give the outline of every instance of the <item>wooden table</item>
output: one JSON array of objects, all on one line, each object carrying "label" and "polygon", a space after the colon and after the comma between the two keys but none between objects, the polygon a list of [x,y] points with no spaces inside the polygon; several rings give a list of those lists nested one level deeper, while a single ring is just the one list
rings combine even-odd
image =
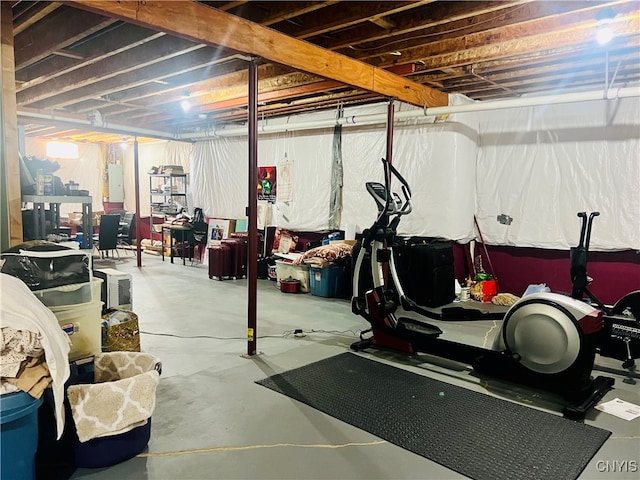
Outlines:
[{"label": "wooden table", "polygon": [[[162,226],[162,259],[164,262],[164,252],[165,246],[168,246],[170,249],[170,260],[172,264],[174,257],[173,236],[174,232],[180,232],[180,238],[182,245],[181,252],[181,256],[183,261],[183,265],[186,265],[185,254],[185,237],[186,233],[192,230],[192,226],[186,226],[178,224],[171,224],[164,223]],[[168,232],[169,236],[169,245],[166,245],[165,244],[165,233]]]}]

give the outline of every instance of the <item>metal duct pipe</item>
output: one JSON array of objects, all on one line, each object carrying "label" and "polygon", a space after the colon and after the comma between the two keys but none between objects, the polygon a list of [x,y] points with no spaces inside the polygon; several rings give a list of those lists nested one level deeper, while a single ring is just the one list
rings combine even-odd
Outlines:
[{"label": "metal duct pipe", "polygon": [[[640,97],[640,86],[615,89],[571,93],[485,102],[475,102],[461,105],[426,108],[422,110],[416,110],[395,112],[395,120],[417,119],[446,114],[463,113],[545,105],[601,100],[609,100],[621,98]],[[337,125],[343,125],[348,126],[382,124],[387,121],[387,113],[352,116],[322,120],[269,125],[265,124],[258,127],[259,133],[273,133],[324,128],[331,128]],[[236,127],[214,130],[209,133],[205,132],[188,136],[192,140],[209,139],[219,137],[227,137],[247,135],[247,127]]]},{"label": "metal duct pipe", "polygon": [[[609,100],[623,98],[640,97],[640,86],[623,88],[531,97],[484,102],[474,102],[462,105],[426,108],[422,110],[415,110],[395,112],[395,120],[417,119],[446,114],[463,113],[545,105],[601,100]],[[133,135],[164,140],[170,140],[186,142],[190,143],[197,140],[248,135],[247,127],[222,128],[218,130],[193,134],[183,137],[171,133],[108,123],[104,126],[95,126],[88,120],[48,115],[38,112],[18,111],[18,117],[35,119],[51,125],[64,125],[73,128],[90,127],[91,130],[126,135]],[[382,124],[387,121],[386,113],[382,113],[303,122],[271,125],[264,124],[258,126],[258,133],[273,133],[324,128],[332,128],[337,125],[356,126]]]},{"label": "metal duct pipe", "polygon": [[40,121],[39,123],[55,126],[66,126],[71,128],[80,129],[125,135],[152,138],[163,140],[171,140],[192,143],[194,140],[188,139],[180,138],[173,134],[166,132],[134,127],[123,125],[106,123],[103,125],[94,125],[89,119],[80,119],[61,116],[56,116],[37,112],[23,111],[18,110],[17,115],[19,118],[32,119]]}]

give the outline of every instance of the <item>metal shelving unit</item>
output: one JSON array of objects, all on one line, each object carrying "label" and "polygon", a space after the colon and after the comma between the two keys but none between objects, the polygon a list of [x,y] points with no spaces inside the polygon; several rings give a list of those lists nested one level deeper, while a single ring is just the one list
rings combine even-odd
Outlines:
[{"label": "metal shelving unit", "polygon": [[162,241],[162,231],[154,231],[154,218],[163,218],[163,224],[167,216],[177,215],[183,208],[187,208],[187,194],[188,174],[184,173],[180,174],[175,174],[149,174],[150,214],[149,221],[150,225],[150,238],[153,242],[154,234],[159,235]]}]

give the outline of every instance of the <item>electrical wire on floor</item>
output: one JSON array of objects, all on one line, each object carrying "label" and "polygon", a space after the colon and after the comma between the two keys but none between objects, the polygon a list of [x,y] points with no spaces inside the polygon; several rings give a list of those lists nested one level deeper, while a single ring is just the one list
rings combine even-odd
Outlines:
[{"label": "electrical wire on floor", "polygon": [[[174,334],[154,332],[142,331],[141,329],[140,333],[143,334],[158,336],[163,336],[176,338],[187,339],[204,339],[227,340],[246,340],[246,337],[223,337],[207,335],[200,335],[186,336]],[[285,335],[263,335],[258,337],[258,339],[267,338],[283,338]]]},{"label": "electrical wire on floor", "polygon": [[330,449],[336,449],[349,447],[372,446],[389,443],[383,440],[368,442],[351,442],[343,444],[295,444],[285,443],[226,447],[217,447],[169,452],[156,453],[148,452],[139,454],[136,456],[140,458],[159,457],[176,456],[194,454],[252,450],[272,448],[280,448],[284,447],[303,448]]},{"label": "electrical wire on floor", "polygon": [[[351,336],[359,336],[359,330],[345,330],[341,331],[333,330],[318,330],[312,329],[310,330],[294,329],[292,330],[288,330],[279,335],[259,335],[257,339],[272,338],[286,338],[292,335],[299,336],[309,334],[329,334]],[[207,335],[183,335],[155,332],[144,331],[140,330],[140,334],[144,334],[158,336],[162,336],[185,339],[204,339],[227,340],[246,340],[246,337],[223,337]]]},{"label": "electrical wire on floor", "polygon": [[329,334],[349,336],[353,336],[357,337],[361,330],[344,330],[340,331],[336,330],[318,330],[314,329],[308,330],[298,329],[294,329],[283,332],[283,337],[286,337],[292,335],[321,333],[324,334]]}]

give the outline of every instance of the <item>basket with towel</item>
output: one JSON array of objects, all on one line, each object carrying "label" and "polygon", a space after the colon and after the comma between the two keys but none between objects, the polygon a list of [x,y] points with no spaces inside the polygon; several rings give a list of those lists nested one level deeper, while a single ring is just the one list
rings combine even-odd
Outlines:
[{"label": "basket with towel", "polygon": [[75,425],[79,442],[75,450],[75,463],[77,467],[94,468],[109,466],[133,457],[145,448],[150,436],[151,416],[155,407],[156,390],[161,372],[161,363],[154,355],[138,352],[107,352],[96,355],[94,359],[94,383],[68,385],[67,396]]}]

